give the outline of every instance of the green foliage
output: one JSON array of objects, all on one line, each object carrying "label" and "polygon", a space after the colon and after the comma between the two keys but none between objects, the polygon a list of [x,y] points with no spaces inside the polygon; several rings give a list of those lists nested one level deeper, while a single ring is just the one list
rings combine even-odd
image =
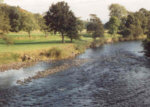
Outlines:
[{"label": "green foliage", "polygon": [[114,17],[116,17],[120,20],[122,17],[126,17],[128,14],[128,12],[125,8],[125,7],[119,4],[113,4],[109,6],[110,13],[110,17],[116,16]]},{"label": "green foliage", "polygon": [[9,20],[6,14],[0,10],[0,30],[1,34],[4,33],[8,33],[9,29],[10,29]]},{"label": "green foliage", "polygon": [[120,24],[120,21],[117,17],[113,16],[112,16],[109,21],[108,24],[108,29],[110,34],[114,34],[118,33],[119,28]]},{"label": "green foliage", "polygon": [[133,13],[129,15],[128,16],[126,19],[122,20],[122,23],[121,21],[122,26],[120,28],[120,32],[123,36],[124,37],[129,37],[130,36],[137,37],[143,34],[145,30],[144,25],[142,29],[142,19],[141,21],[140,17],[138,13]]},{"label": "green foliage", "polygon": [[20,14],[19,9],[21,8],[17,7],[11,6],[5,4],[1,4],[0,6],[0,10],[4,12],[8,17],[9,19],[9,23],[11,27],[10,31],[13,32],[18,32],[20,29]]},{"label": "green foliage", "polygon": [[[50,29],[54,31],[55,32],[60,32],[62,36],[62,41],[64,44],[64,35],[67,34],[67,33],[70,28],[71,27],[73,27],[70,24],[72,20],[75,20],[75,17],[73,13],[70,9],[67,3],[63,2],[59,2],[55,4],[52,4],[45,16],[46,17],[44,17],[46,21],[46,25],[50,27]],[[74,24],[74,21],[73,22]]]},{"label": "green foliage", "polygon": [[88,23],[87,27],[87,31],[92,33],[92,34],[93,39],[97,39],[95,38],[100,37],[104,35],[104,30],[103,25],[101,21],[95,14],[91,14],[90,22]]},{"label": "green foliage", "polygon": [[18,8],[14,7],[12,7],[7,11],[9,11],[8,15],[9,13],[10,24],[11,28],[10,31],[15,32],[21,31],[20,30],[20,18],[21,18]]},{"label": "green foliage", "polygon": [[37,26],[43,33],[44,31],[45,37],[47,37],[47,33],[50,31],[48,25],[47,27],[45,19],[41,16],[43,15],[38,14],[34,14],[34,16],[36,20],[36,23],[39,25]]},{"label": "green foliage", "polygon": [[78,18],[77,21],[77,29],[81,34],[82,30],[86,27],[83,26],[85,26],[83,21]]},{"label": "green foliage", "polygon": [[68,25],[69,23],[68,29],[66,33],[66,35],[71,39],[71,43],[73,39],[79,39],[80,34],[79,36],[78,32],[79,28],[79,23],[77,23],[77,19],[72,12],[71,14],[70,12],[70,16],[68,20]]},{"label": "green foliage", "polygon": [[30,38],[31,36],[31,31],[35,30],[35,28],[36,30],[38,26],[35,20],[33,15],[29,13],[22,13],[21,16],[21,26],[24,31],[28,32]]},{"label": "green foliage", "polygon": [[58,48],[53,48],[49,50],[46,54],[47,57],[56,58],[60,58],[62,55],[62,50]]}]

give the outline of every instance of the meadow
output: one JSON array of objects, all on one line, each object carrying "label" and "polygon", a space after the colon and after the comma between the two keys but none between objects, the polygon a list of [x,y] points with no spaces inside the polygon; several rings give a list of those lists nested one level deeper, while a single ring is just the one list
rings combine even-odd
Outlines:
[{"label": "meadow", "polygon": [[[33,36],[29,38],[27,33],[22,31],[22,32],[17,33],[13,33],[11,32],[7,34],[7,36],[9,39],[10,37],[13,42],[13,44],[6,44],[1,38],[0,41],[0,64],[5,64],[15,62],[22,61],[22,60],[21,56],[22,58],[25,54],[26,55],[34,57],[39,57],[39,54],[45,52],[46,52],[53,48],[56,48],[62,51],[62,53],[63,53],[61,57],[64,58],[70,57],[73,55],[71,54],[75,54],[79,53],[76,47],[77,42],[79,45],[82,44],[78,42],[79,40],[74,40],[73,43],[71,43],[69,38],[65,37],[65,43],[61,43],[61,36],[58,34],[53,34],[51,33],[46,36],[48,37],[45,37],[44,33],[39,31],[33,31],[31,35]],[[82,41],[87,42],[87,43],[92,41],[92,38],[89,36],[82,36],[80,40],[80,41]],[[43,60],[47,60],[50,58],[41,57],[38,59]]]},{"label": "meadow", "polygon": [[[89,47],[93,41],[93,39],[90,34],[85,31],[81,32],[81,35],[80,40],[73,40],[73,43],[71,43],[69,38],[67,37],[65,37],[65,43],[62,43],[60,34],[57,34],[49,33],[46,38],[44,34],[45,33],[38,31],[34,31],[31,33],[31,37],[29,38],[27,33],[22,31],[17,33],[12,32],[8,33],[7,36],[9,39],[10,37],[13,42],[13,44],[7,44],[3,41],[5,40],[0,39],[0,65],[5,64],[13,63],[18,62],[26,61],[49,60],[64,59],[76,56],[77,55],[80,53],[84,52],[87,47]],[[107,30],[106,32],[105,30],[104,37],[97,38],[97,44],[101,45],[105,43],[108,43],[120,41],[120,37],[122,41],[127,40],[123,38],[122,37],[122,36],[118,34],[114,35],[109,34]],[[126,39],[128,40],[132,40],[131,38]],[[27,56],[28,56],[28,58],[24,58]]]}]

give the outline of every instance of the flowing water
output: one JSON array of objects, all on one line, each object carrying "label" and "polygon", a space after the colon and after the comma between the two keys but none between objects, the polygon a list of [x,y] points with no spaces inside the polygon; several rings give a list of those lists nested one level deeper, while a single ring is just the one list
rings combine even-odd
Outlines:
[{"label": "flowing water", "polygon": [[67,60],[55,62],[40,62],[32,67],[26,68],[22,68],[19,70],[11,70],[1,73],[0,74],[0,107],[62,107],[150,107],[150,63],[148,59],[140,52],[144,50],[141,45],[143,43],[140,41],[133,41],[129,42],[123,42],[105,45],[99,48],[93,49],[88,49],[85,53],[80,55],[75,58],[78,59],[90,59],[84,63],[79,66],[73,66],[63,71],[47,76],[48,77],[38,79],[24,85],[17,85],[16,82],[18,80],[22,80],[30,76],[34,76],[37,72],[42,71],[56,67],[69,62],[70,64],[73,60]]}]

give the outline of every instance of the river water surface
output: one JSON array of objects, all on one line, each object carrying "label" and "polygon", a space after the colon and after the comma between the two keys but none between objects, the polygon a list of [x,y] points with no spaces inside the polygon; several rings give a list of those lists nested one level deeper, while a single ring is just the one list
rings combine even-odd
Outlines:
[{"label": "river water surface", "polygon": [[22,80],[30,76],[34,76],[37,72],[47,70],[65,63],[71,63],[71,60],[67,61],[59,61],[54,63],[50,62],[40,62],[32,67],[26,68],[22,68],[19,70],[11,70],[1,73],[0,74],[0,107],[150,107],[150,66],[148,58],[144,57],[143,53],[140,52],[143,50],[141,41],[133,41],[131,42],[125,42],[110,44],[105,45],[99,48],[93,49],[89,49],[83,54],[76,57],[76,59],[87,59],[88,61],[84,63],[79,66],[73,66],[70,68],[61,72],[56,73],[43,78],[38,79],[24,85],[17,85],[16,82],[18,80]]}]

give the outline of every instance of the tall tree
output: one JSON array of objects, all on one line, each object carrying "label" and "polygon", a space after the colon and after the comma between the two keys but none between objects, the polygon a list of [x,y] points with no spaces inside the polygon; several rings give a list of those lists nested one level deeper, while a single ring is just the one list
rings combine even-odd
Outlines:
[{"label": "tall tree", "polygon": [[70,39],[72,43],[73,38],[74,39],[79,39],[79,36],[78,31],[82,29],[79,29],[79,24],[77,20],[78,20],[74,15],[73,13],[70,13],[70,17],[68,21],[69,26],[67,31],[67,35]]},{"label": "tall tree", "polygon": [[133,13],[129,15],[128,16],[124,23],[121,24],[124,24],[124,28],[123,26],[120,33],[125,37],[132,37],[130,36],[134,37],[137,37],[143,34],[143,31],[144,27],[142,30],[142,22],[140,18],[139,17],[140,15],[136,13]]},{"label": "tall tree", "polygon": [[9,16],[11,28],[10,30],[13,32],[17,32],[20,31],[20,17],[21,19],[20,13],[17,7],[11,7],[9,10]]},{"label": "tall tree", "polygon": [[81,33],[84,28],[84,23],[79,17],[77,20],[77,28],[80,33]]},{"label": "tall tree", "polygon": [[63,2],[59,2],[55,4],[52,4],[52,5],[49,9],[44,18],[45,18],[47,26],[49,26],[51,30],[53,30],[55,32],[60,32],[62,37],[62,41],[64,44],[64,36],[67,32],[69,28],[70,27],[72,26],[69,25],[69,21],[72,16],[73,13],[70,9],[67,3]]},{"label": "tall tree", "polygon": [[21,26],[22,30],[26,31],[28,34],[30,38],[31,36],[31,31],[35,30],[37,28],[37,24],[35,20],[33,15],[29,13],[25,13],[23,12],[21,16]]},{"label": "tall tree", "polygon": [[114,17],[116,17],[120,20],[122,17],[126,17],[128,14],[128,12],[125,7],[119,4],[111,4],[109,7],[110,13],[110,17],[116,16]]},{"label": "tall tree", "polygon": [[95,38],[100,37],[104,35],[104,30],[103,25],[101,21],[95,14],[92,14],[91,13],[90,18],[91,16],[90,21],[87,26],[87,31],[92,33],[92,35],[93,39],[97,39]]},{"label": "tall tree", "polygon": [[38,29],[39,29],[43,32],[44,32],[46,38],[47,36],[48,31],[49,33],[49,28],[46,24],[46,22],[42,15],[38,14],[34,14],[35,20],[36,18],[36,22],[38,25]]},{"label": "tall tree", "polygon": [[117,17],[113,16],[112,16],[109,21],[108,24],[109,33],[111,34],[115,34],[118,33],[119,28],[120,24],[120,21]]}]

